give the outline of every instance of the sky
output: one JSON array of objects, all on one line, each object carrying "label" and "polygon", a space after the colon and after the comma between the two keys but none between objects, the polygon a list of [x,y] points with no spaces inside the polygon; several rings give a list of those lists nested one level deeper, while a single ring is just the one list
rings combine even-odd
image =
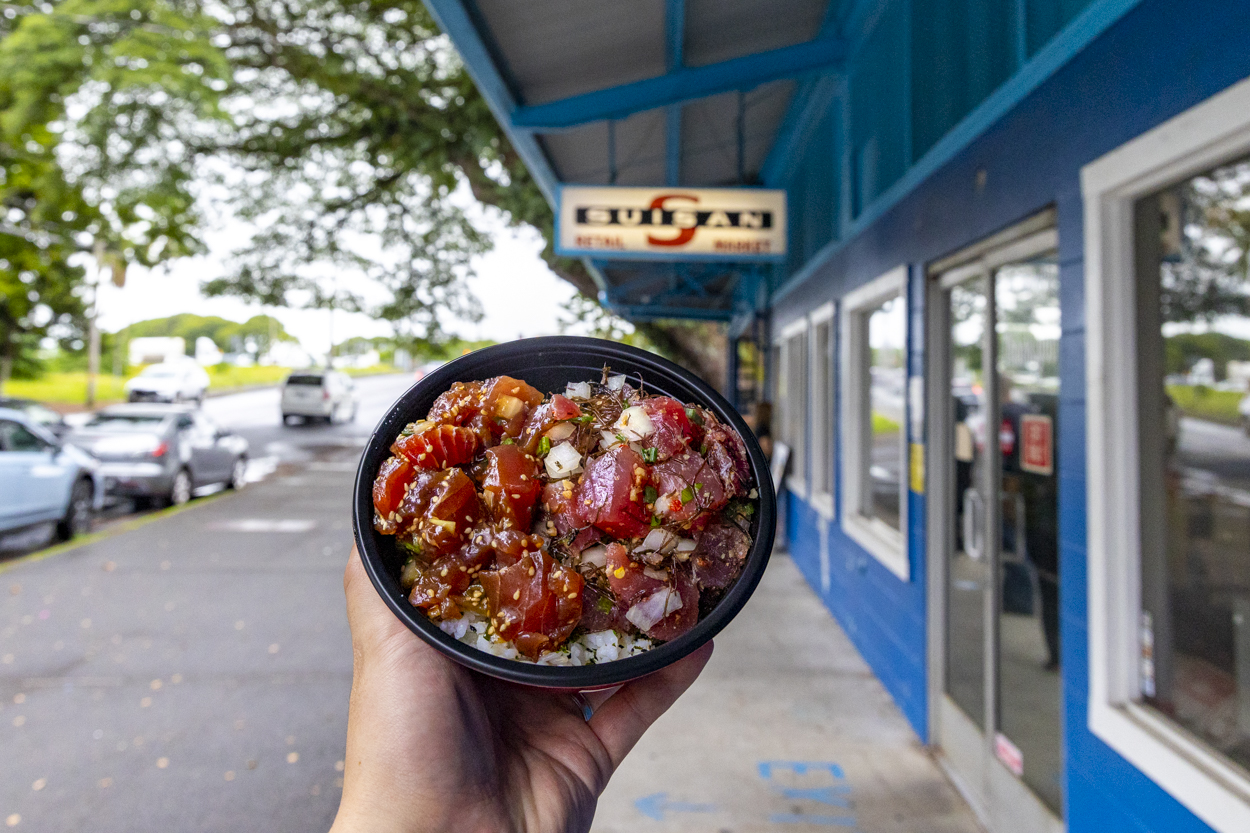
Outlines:
[{"label": "sky", "polygon": [[[330,344],[331,315],[328,311],[266,308],[231,298],[205,298],[199,291],[200,284],[223,273],[222,261],[239,232],[237,228],[226,227],[206,235],[209,255],[176,261],[158,270],[130,267],[124,289],[105,281],[100,294],[100,327],[109,333],[138,321],[190,312],[201,315],[214,315],[241,322],[257,314],[272,314],[313,355],[325,354]],[[481,323],[445,319],[446,330],[469,339],[508,340],[523,336],[547,335],[559,332],[561,305],[575,294],[571,286],[553,274],[539,256],[544,243],[533,229],[510,229],[493,217],[479,217],[482,227],[491,230],[495,245],[491,252],[475,259],[470,284],[486,313]],[[389,327],[362,314],[333,313],[333,338],[336,343],[355,336],[367,337],[391,334]]]}]

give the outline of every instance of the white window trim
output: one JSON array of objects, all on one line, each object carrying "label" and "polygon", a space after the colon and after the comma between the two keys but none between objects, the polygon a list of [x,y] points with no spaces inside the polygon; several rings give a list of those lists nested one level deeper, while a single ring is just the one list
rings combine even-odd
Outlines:
[{"label": "white window trim", "polygon": [[[804,426],[801,447],[797,447],[794,437],[784,436],[783,440],[791,449],[791,460],[790,471],[785,478],[786,489],[792,494],[806,501],[808,496],[808,480],[807,476],[809,435],[807,407],[809,395],[806,390],[799,406],[802,410],[802,422]],[[779,348],[779,355],[788,354],[794,361],[794,355],[785,344],[797,335],[807,335],[808,323],[805,317],[789,323],[779,332],[776,343]],[[804,338],[804,352],[799,358],[807,365],[807,344],[810,338]],[[789,367],[779,368],[779,372],[789,373]],[[797,450],[799,458],[796,465],[794,460]],[[788,407],[788,403],[779,403],[777,405]]]},{"label": "white window trim", "polygon": [[1087,165],[1081,173],[1084,203],[1088,429],[1087,450],[1089,702],[1087,719],[1091,731],[1215,830],[1225,833],[1250,830],[1250,778],[1177,725],[1137,703],[1140,611],[1140,490],[1137,445],[1137,387],[1133,210],[1136,199],[1250,152],[1250,80],[1243,81]]},{"label": "white window trim", "polygon": [[815,459],[812,439],[818,429],[828,432],[826,444],[824,465],[829,468],[830,491],[819,491],[813,474],[808,503],[827,521],[832,520],[834,515],[834,502],[833,493],[836,471],[834,434],[837,417],[834,406],[836,400],[833,373],[825,381],[825,391],[830,400],[827,404],[827,412],[830,418],[830,424],[826,426],[816,426],[814,416],[817,412],[815,398],[817,394],[817,373],[815,333],[818,325],[828,323],[831,330],[828,348],[830,352],[828,368],[833,371],[834,304],[830,302],[809,313],[808,320],[810,327],[808,333],[808,389],[809,395],[808,412],[809,416],[807,436],[808,452],[805,456],[810,473]]},{"label": "white window trim", "polygon": [[863,516],[857,510],[861,504],[863,463],[867,440],[859,409],[863,404],[856,392],[862,390],[867,365],[862,346],[866,318],[862,313],[893,297],[901,297],[905,306],[905,319],[910,327],[908,295],[908,272],[906,266],[899,266],[847,294],[842,300],[840,326],[841,473],[842,506],[841,525],[844,532],[902,581],[910,581],[910,566],[907,546],[908,514],[908,474],[907,421],[904,420],[900,434],[900,451],[903,468],[900,472],[900,529],[896,530],[880,520]]}]

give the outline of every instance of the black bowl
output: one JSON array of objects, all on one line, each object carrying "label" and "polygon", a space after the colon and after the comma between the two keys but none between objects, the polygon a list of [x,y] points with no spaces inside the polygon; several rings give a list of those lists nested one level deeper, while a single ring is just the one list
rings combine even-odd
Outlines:
[{"label": "black bowl", "polygon": [[[769,558],[775,533],[776,503],[767,462],[754,436],[735,409],[712,388],[685,369],[643,350],[605,340],[576,337],[541,337],[521,340],[486,348],[456,359],[424,377],[399,398],[374,431],[363,454],[356,480],[353,510],[355,538],[366,569],[374,585],[396,616],[421,638],[461,664],[499,679],[539,687],[569,690],[605,688],[647,675],[684,657],[712,638],[739,612],[759,582]],[[540,665],[497,657],[455,640],[409,603],[397,579],[404,559],[392,536],[378,534],[373,527],[372,483],[396,436],[406,424],[424,418],[436,397],[457,381],[483,380],[502,374],[522,379],[545,393],[562,392],[567,383],[598,379],[605,364],[615,373],[625,373],[633,386],[642,383],[648,393],[665,394],[685,403],[697,403],[712,411],[720,421],[733,427],[744,438],[759,499],[753,517],[752,544],[741,575],[712,611],[685,635],[638,655],[614,661],[578,667]]]}]

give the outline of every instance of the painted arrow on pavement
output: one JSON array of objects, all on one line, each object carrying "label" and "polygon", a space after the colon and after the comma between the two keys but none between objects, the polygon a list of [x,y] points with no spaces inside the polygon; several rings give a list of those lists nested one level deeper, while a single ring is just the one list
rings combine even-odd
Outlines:
[{"label": "painted arrow on pavement", "polygon": [[679,812],[696,813],[713,812],[718,808],[712,804],[698,804],[686,802],[670,801],[666,793],[657,793],[635,800],[635,807],[641,814],[653,820],[662,821],[666,812]]}]

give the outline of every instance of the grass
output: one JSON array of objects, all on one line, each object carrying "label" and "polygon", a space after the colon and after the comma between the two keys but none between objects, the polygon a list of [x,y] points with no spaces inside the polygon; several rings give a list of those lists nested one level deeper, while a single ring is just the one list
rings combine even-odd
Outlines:
[{"label": "grass", "polygon": [[1238,407],[1245,394],[1237,391],[1215,390],[1204,386],[1168,385],[1166,390],[1180,410],[1186,415],[1228,424],[1239,424],[1241,420]]},{"label": "grass", "polygon": [[[61,372],[47,374],[35,380],[11,380],[4,386],[4,395],[63,405],[84,405],[86,401],[87,376],[86,372]],[[240,367],[231,366],[221,367],[206,367],[210,381],[210,392],[216,393],[253,386],[277,384],[290,372],[289,368],[266,366]],[[123,377],[101,374],[97,377],[96,397],[97,405],[125,401],[124,382],[138,374],[132,373]],[[361,369],[352,369],[347,371],[350,376],[364,376],[395,372],[393,367],[383,365]]]},{"label": "grass", "polygon": [[873,434],[897,433],[900,429],[900,424],[878,412],[872,412],[872,430]]}]

